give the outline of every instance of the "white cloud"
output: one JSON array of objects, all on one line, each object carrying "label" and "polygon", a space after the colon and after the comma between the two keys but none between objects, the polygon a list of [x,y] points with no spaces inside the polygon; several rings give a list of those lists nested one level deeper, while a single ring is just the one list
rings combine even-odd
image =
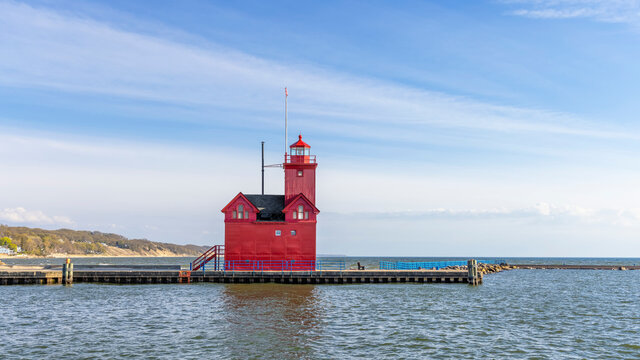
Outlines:
[{"label": "white cloud", "polygon": [[514,15],[533,18],[552,19],[587,18],[602,22],[640,24],[640,1],[636,0],[504,0],[503,3],[514,5],[519,8],[510,12]]},{"label": "white cloud", "polygon": [[348,217],[392,220],[396,219],[449,220],[461,220],[459,221],[490,219],[522,219],[542,222],[565,223],[596,223],[615,226],[640,226],[640,209],[611,209],[605,208],[599,209],[589,208],[573,205],[556,205],[542,202],[529,207],[515,208],[458,209],[439,208],[431,209],[371,212],[337,213],[332,214],[342,217]]},{"label": "white cloud", "polygon": [[6,208],[0,211],[0,220],[13,224],[47,225],[73,225],[74,223],[71,219],[65,216],[50,216],[38,210],[28,210],[22,207],[18,207],[14,208]]},{"label": "white cloud", "polygon": [[[293,66],[259,58],[210,43],[184,43],[122,30],[113,25],[84,18],[67,16],[46,9],[8,2],[0,3],[0,25],[5,31],[0,32],[0,84],[7,86],[51,89],[88,94],[114,95],[127,98],[149,100],[186,107],[200,113],[203,121],[190,117],[186,121],[198,121],[228,122],[209,115],[212,110],[250,108],[254,112],[273,114],[280,112],[282,87],[288,84],[293,102],[291,108],[299,117],[308,119],[308,128],[328,133],[375,139],[396,140],[410,140],[417,143],[433,140],[432,127],[484,131],[492,133],[534,133],[609,138],[638,139],[635,133],[597,126],[567,114],[550,111],[503,106],[368,78],[357,77],[312,66]],[[269,117],[254,117],[241,118],[244,125],[273,121]]]},{"label": "white cloud", "polygon": [[[14,174],[0,178],[0,188],[12,190],[0,192],[0,204],[17,209],[3,211],[0,220],[48,224],[67,223],[68,218],[50,216],[42,212],[22,212],[16,208],[46,208],[63,212],[73,219],[73,229],[116,232],[131,238],[141,238],[178,243],[194,242],[207,244],[221,237],[222,225],[220,209],[239,191],[252,192],[259,191],[260,179],[255,167],[237,165],[259,159],[259,154],[248,154],[246,149],[207,148],[135,142],[113,141],[96,138],[76,138],[44,134],[40,136],[29,136],[0,133],[0,173]],[[266,173],[266,192],[281,193],[281,172],[273,170]],[[275,157],[267,152],[267,159]],[[204,228],[210,233],[200,233]]]}]

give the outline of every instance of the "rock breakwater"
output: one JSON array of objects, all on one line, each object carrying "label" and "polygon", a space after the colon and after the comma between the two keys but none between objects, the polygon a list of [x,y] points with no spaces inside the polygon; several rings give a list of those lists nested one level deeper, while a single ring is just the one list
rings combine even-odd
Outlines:
[{"label": "rock breakwater", "polygon": [[[504,264],[492,264],[478,263],[478,271],[483,274],[493,273],[497,273],[502,271],[516,269],[517,267],[512,265]],[[446,270],[467,270],[467,266],[450,266],[442,269]]]}]

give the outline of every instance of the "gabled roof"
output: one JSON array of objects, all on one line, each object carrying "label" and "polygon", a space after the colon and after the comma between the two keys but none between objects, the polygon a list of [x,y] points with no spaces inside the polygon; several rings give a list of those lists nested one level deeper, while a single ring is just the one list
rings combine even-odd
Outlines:
[{"label": "gabled roof", "polygon": [[284,211],[289,211],[292,204],[301,198],[311,207],[316,214],[320,212],[309,199],[305,197],[302,193],[299,194],[290,201],[289,205],[285,207],[285,195],[271,195],[249,194],[246,195],[240,192],[222,209],[222,213],[228,211],[229,207],[236,202],[238,198],[242,198],[247,201],[254,211],[258,212],[257,217],[257,221],[285,221]]},{"label": "gabled roof", "polygon": [[242,198],[248,202],[253,208],[253,210],[257,212],[259,210],[245,195],[241,192],[239,192],[221,211],[221,212],[225,212],[229,210],[228,209],[238,198]]},{"label": "gabled roof", "polygon": [[281,212],[285,212],[291,209],[290,208],[298,199],[302,198],[308,205],[312,207],[312,208],[316,214],[320,212],[310,200],[305,196],[301,193],[300,193],[289,202],[289,203]]},{"label": "gabled roof", "polygon": [[284,207],[284,195],[271,195],[249,194],[244,196],[260,211],[256,220],[263,221],[284,221],[284,215],[282,211]]},{"label": "gabled roof", "polygon": [[299,138],[299,140],[295,143],[289,146],[292,147],[301,147],[310,148],[310,146],[303,141],[302,140],[302,136],[300,133]]},{"label": "gabled roof", "polygon": [[284,195],[262,195],[258,194],[252,195],[247,194],[246,197],[260,212],[274,213],[283,211],[284,206]]}]

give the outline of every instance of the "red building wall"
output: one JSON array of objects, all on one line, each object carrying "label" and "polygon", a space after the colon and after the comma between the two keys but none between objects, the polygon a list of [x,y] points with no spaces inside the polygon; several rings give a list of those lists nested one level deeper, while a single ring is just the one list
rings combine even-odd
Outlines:
[{"label": "red building wall", "polygon": [[[306,197],[315,205],[315,192],[316,184],[315,173],[317,164],[301,163],[284,163],[285,173],[285,205],[289,203],[291,199],[295,198],[298,194],[302,193]],[[302,170],[302,176],[298,176],[298,171]]]},{"label": "red building wall", "polygon": [[[225,260],[316,260],[316,221],[301,221],[292,223],[282,222],[225,222]],[[280,230],[281,236],[276,236],[276,230]],[[297,233],[292,235],[292,229]]]}]

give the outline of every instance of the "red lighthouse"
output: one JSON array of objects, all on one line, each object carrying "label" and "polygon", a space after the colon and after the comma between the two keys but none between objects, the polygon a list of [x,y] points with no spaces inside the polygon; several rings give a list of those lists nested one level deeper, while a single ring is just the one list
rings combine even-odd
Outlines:
[{"label": "red lighthouse", "polygon": [[225,215],[225,246],[224,253],[225,269],[232,270],[254,269],[277,270],[284,268],[295,270],[306,269],[314,269],[316,257],[316,217],[319,212],[315,205],[315,173],[317,166],[315,155],[310,155],[310,146],[303,141],[300,134],[298,141],[290,146],[290,153],[285,156],[283,166],[285,173],[285,195],[256,195],[239,193],[221,210]]}]

